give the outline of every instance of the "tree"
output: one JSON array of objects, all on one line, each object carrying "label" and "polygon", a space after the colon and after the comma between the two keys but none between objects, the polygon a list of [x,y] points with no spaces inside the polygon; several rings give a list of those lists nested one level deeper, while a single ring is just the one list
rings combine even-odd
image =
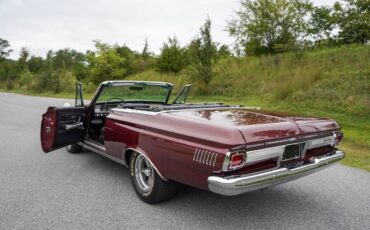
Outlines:
[{"label": "tree", "polygon": [[157,60],[157,67],[160,71],[165,72],[170,72],[177,73],[181,71],[186,65],[186,62],[185,53],[184,49],[180,47],[179,43],[176,37],[168,39],[168,43],[164,43],[161,49],[161,52]]},{"label": "tree", "polygon": [[72,71],[75,76],[76,80],[80,81],[84,79],[88,76],[88,68],[86,55],[80,52],[75,52],[77,51],[72,50],[73,64]]},{"label": "tree", "polygon": [[144,47],[141,53],[141,55],[144,61],[147,61],[151,55],[149,51],[149,47],[147,37],[145,40]]},{"label": "tree", "polygon": [[27,64],[27,62],[29,58],[30,54],[29,50],[25,47],[22,47],[20,51],[20,54],[18,60],[19,67],[21,71],[26,71],[24,70],[28,69]]},{"label": "tree", "polygon": [[9,49],[10,45],[8,41],[0,38],[0,61],[2,61],[6,59],[12,51],[13,50]]},{"label": "tree", "polygon": [[370,37],[370,0],[342,0],[344,1],[334,3],[334,10],[339,30],[338,38],[342,43],[347,44],[356,43],[361,44],[365,44],[369,41]]},{"label": "tree", "polygon": [[207,19],[203,26],[200,29],[200,36],[192,41],[189,47],[189,51],[191,58],[191,66],[190,70],[194,79],[201,83],[202,93],[208,93],[208,86],[214,76],[213,67],[214,64],[217,60],[218,55],[217,50],[217,44],[212,40],[211,31],[211,20]]},{"label": "tree", "polygon": [[150,52],[149,46],[147,38],[145,40],[143,49],[140,54],[136,55],[135,62],[135,72],[141,72],[149,69],[155,66],[155,62],[156,60],[152,52]]},{"label": "tree", "polygon": [[329,43],[333,42],[333,31],[335,27],[335,18],[333,14],[333,10],[331,7],[325,6],[321,6],[319,7],[315,7],[313,8],[311,17],[309,21],[310,28],[309,29],[310,34],[312,35],[316,43],[316,44],[320,45],[324,44],[325,45],[329,45]]},{"label": "tree", "polygon": [[30,72],[36,74],[36,73],[40,73],[43,67],[44,63],[44,61],[42,57],[32,56],[31,56],[28,62],[28,65]]},{"label": "tree", "polygon": [[224,44],[225,45],[221,45],[218,50],[218,52],[217,50],[218,56],[223,57],[228,57],[232,56],[232,54],[228,46]]},{"label": "tree", "polygon": [[[128,47],[125,44],[121,46],[115,45],[114,48],[119,56],[122,58],[122,62],[121,65],[123,69],[124,67],[126,74],[125,72],[125,76],[133,74],[136,72],[134,63],[135,61],[136,55],[137,54]],[[122,77],[124,77],[123,75]]]},{"label": "tree", "polygon": [[96,52],[89,52],[87,55],[89,63],[91,79],[96,85],[106,80],[122,79],[127,75],[127,70],[122,66],[125,60],[118,52],[115,48],[105,43],[99,41],[95,41]]},{"label": "tree", "polygon": [[307,18],[312,5],[308,0],[241,0],[241,7],[232,20],[228,22],[228,30],[230,35],[236,38],[236,47],[239,54],[254,54],[277,53],[291,50],[298,47],[307,33]]}]

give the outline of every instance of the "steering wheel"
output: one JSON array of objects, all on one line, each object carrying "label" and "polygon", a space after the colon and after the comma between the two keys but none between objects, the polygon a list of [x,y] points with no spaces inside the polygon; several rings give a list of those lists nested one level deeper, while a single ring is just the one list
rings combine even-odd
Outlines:
[{"label": "steering wheel", "polygon": [[118,97],[114,97],[109,99],[105,102],[104,109],[104,111],[107,112],[107,106],[108,102],[113,101],[111,100],[117,99],[121,101],[122,103],[126,103],[122,98]]}]

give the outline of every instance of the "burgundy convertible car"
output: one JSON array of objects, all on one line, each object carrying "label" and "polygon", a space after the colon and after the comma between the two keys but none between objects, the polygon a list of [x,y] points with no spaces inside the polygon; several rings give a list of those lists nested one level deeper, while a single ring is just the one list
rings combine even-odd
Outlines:
[{"label": "burgundy convertible car", "polygon": [[175,194],[178,182],[224,195],[231,196],[265,188],[299,178],[324,168],[344,158],[344,153],[336,148],[343,137],[340,127],[335,121],[330,119],[295,116],[262,110],[258,108],[224,105],[220,103],[189,104],[185,102],[191,86],[187,84],[172,102],[168,102],[173,88],[171,83],[140,81],[109,81],[101,83],[89,105],[84,105],[81,84],[76,84],[76,101],[74,107],[50,107],[42,117],[41,130],[41,144],[44,152],[49,152],[65,146],[70,153],[82,152],[83,148],[96,152],[129,168],[134,189],[142,200],[149,203],[156,203],[167,199]]}]

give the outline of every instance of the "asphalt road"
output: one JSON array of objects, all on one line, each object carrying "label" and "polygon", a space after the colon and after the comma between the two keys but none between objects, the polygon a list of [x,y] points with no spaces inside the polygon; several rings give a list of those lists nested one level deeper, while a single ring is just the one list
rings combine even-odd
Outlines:
[{"label": "asphalt road", "polygon": [[148,205],[138,199],[131,185],[128,170],[120,165],[93,153],[70,154],[63,149],[47,154],[43,153],[40,146],[39,134],[41,115],[49,105],[59,106],[70,100],[32,97],[0,93],[0,229],[138,229],[293,229],[370,229],[370,173],[338,164],[325,170],[298,180],[283,184],[267,190],[253,192],[235,197],[224,197],[205,191],[185,186],[181,187],[179,194],[173,200],[157,205]]}]

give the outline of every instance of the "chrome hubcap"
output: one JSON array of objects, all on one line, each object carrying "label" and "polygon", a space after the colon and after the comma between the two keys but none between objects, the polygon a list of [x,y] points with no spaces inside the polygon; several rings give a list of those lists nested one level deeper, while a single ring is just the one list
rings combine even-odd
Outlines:
[{"label": "chrome hubcap", "polygon": [[153,168],[149,161],[142,155],[139,155],[136,160],[135,167],[135,177],[138,185],[143,192],[148,192],[152,189],[154,181]]}]

